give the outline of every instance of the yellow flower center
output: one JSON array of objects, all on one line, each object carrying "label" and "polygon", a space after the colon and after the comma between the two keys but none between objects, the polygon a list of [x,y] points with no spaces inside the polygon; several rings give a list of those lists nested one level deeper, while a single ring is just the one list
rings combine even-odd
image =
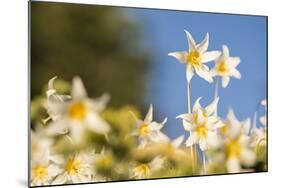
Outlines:
[{"label": "yellow flower center", "polygon": [[145,124],[142,124],[139,128],[139,135],[143,137],[143,136],[147,136],[150,132],[150,128],[149,125]]},{"label": "yellow flower center", "polygon": [[32,174],[35,179],[38,180],[42,181],[47,177],[48,173],[47,167],[44,165],[36,165],[32,170]]},{"label": "yellow flower center", "polygon": [[79,172],[81,168],[81,162],[78,160],[71,158],[70,160],[69,158],[65,166],[65,171],[66,171],[68,175],[77,175]]},{"label": "yellow flower center", "polygon": [[238,139],[232,139],[234,140],[230,140],[230,141],[226,146],[226,154],[227,158],[238,157],[240,157],[241,153],[242,146],[241,145]]},{"label": "yellow flower center", "polygon": [[139,176],[145,177],[145,176],[149,175],[150,171],[150,169],[148,165],[149,164],[143,163],[138,165],[134,168],[135,173]]},{"label": "yellow flower center", "polygon": [[186,58],[187,62],[189,62],[192,67],[196,68],[200,68],[202,65],[201,61],[201,57],[200,53],[196,50],[189,52]]},{"label": "yellow flower center", "polygon": [[229,69],[227,65],[224,61],[222,61],[218,63],[216,67],[216,69],[219,75],[224,75],[228,73],[229,71]]},{"label": "yellow flower center", "polygon": [[227,124],[224,125],[224,126],[219,129],[219,130],[221,134],[226,136],[226,134],[227,136],[229,132],[229,128]]},{"label": "yellow flower center", "polygon": [[87,111],[88,111],[86,105],[81,102],[77,102],[73,104],[69,107],[68,113],[71,118],[77,120],[77,121],[81,121],[86,117]]},{"label": "yellow flower center", "polygon": [[207,136],[208,132],[208,130],[206,126],[205,125],[201,125],[195,128],[197,129],[195,131],[200,138],[205,138]]}]

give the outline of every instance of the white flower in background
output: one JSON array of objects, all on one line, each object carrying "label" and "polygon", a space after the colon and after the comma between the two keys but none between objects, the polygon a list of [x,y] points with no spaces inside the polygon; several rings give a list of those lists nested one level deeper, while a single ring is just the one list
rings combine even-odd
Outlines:
[{"label": "white flower in background", "polygon": [[209,34],[207,33],[204,39],[200,44],[196,44],[191,34],[187,31],[185,31],[187,38],[189,47],[189,51],[182,51],[169,53],[168,55],[176,58],[181,63],[186,64],[186,74],[187,80],[189,83],[194,74],[195,70],[196,74],[210,83],[213,82],[212,76],[209,71],[209,67],[204,64],[206,63],[214,60],[220,56],[221,52],[217,51],[207,51],[209,43]]},{"label": "white flower in background", "polygon": [[214,61],[216,62],[215,67],[211,70],[211,74],[214,76],[221,76],[222,80],[222,87],[225,88],[228,86],[230,79],[230,77],[234,77],[238,79],[242,78],[240,72],[235,68],[239,65],[240,61],[240,58],[238,57],[230,57],[229,54],[229,50],[227,46],[225,45],[222,46],[223,51],[222,55],[217,59]]},{"label": "white flower in background", "polygon": [[178,137],[171,141],[167,142],[167,145],[165,147],[165,151],[164,151],[166,156],[164,158],[167,156],[175,156],[179,154],[183,154],[181,153],[184,151],[180,150],[179,149],[184,140],[184,135],[182,135]]},{"label": "white flower in background", "polygon": [[30,134],[31,138],[31,159],[37,159],[41,158],[42,154],[44,154],[46,150],[50,150],[49,149],[53,143],[53,141],[52,139],[45,136],[44,135],[42,131],[36,132],[32,130],[31,130]]},{"label": "white flower in background", "polygon": [[131,178],[140,178],[140,179],[149,177],[152,172],[158,170],[160,170],[162,166],[163,162],[163,158],[159,156],[158,156],[154,158],[154,159],[147,163],[139,163],[134,165],[133,170],[133,174]]},{"label": "white flower in background", "polygon": [[144,120],[141,120],[137,119],[136,121],[135,128],[132,132],[131,134],[134,136],[137,136],[139,141],[139,147],[143,148],[147,143],[151,142],[155,142],[168,141],[169,139],[167,136],[160,131],[162,127],[163,127],[167,120],[167,118],[164,119],[162,123],[158,123],[154,121],[153,120],[153,108],[151,104],[147,114],[146,115]]},{"label": "white flower in background", "polygon": [[67,160],[66,159],[62,165],[62,171],[55,179],[52,183],[54,185],[70,183],[81,183],[90,182],[92,179],[93,171],[92,166],[92,162],[93,160],[90,154],[86,153],[79,153],[72,156],[70,156]]},{"label": "white flower in background", "polygon": [[200,106],[200,99],[202,98],[198,98],[195,103],[192,110],[192,113],[183,114],[178,116],[177,118],[179,118],[183,119],[183,123],[184,129],[190,133],[190,134],[186,142],[187,147],[191,146],[195,144],[199,144],[201,150],[204,151],[208,149],[209,147],[216,146],[218,141],[217,136],[217,129],[222,127],[224,124],[220,121],[218,117],[214,115],[214,114],[216,110],[219,99],[220,98],[216,98],[214,101],[204,108]]},{"label": "white flower in background", "polygon": [[250,167],[251,166],[255,163],[255,159],[256,159],[254,151],[250,148],[250,137],[248,136],[250,127],[250,120],[249,118],[242,122],[238,121],[234,114],[232,110],[230,110],[227,116],[227,126],[228,124],[229,132],[228,137],[225,138],[224,146],[224,150],[226,162],[226,165],[228,172],[235,173],[243,171],[241,167],[242,165],[246,167]]},{"label": "white flower in background", "polygon": [[[266,115],[261,117],[260,116],[260,121],[263,126],[267,126],[267,119]],[[267,100],[265,99],[261,101],[261,103],[265,108],[267,111]]]},{"label": "white flower in background", "polygon": [[54,78],[49,81],[49,88],[47,92],[48,100],[47,104],[47,108],[48,112],[54,121],[48,125],[47,134],[51,135],[62,134],[69,132],[70,137],[76,142],[80,142],[82,134],[86,129],[96,133],[103,134],[107,134],[110,130],[110,126],[101,118],[99,114],[105,107],[109,99],[109,95],[105,95],[95,100],[88,98],[87,93],[85,89],[81,79],[78,77],[74,77],[73,81],[71,93],[71,97],[62,97],[61,95],[57,95],[56,91],[53,86]]},{"label": "white flower in background", "polygon": [[48,150],[45,150],[41,155],[39,158],[33,159],[32,158],[31,165],[31,172],[30,170],[31,176],[31,186],[35,186],[50,185],[52,181],[61,171],[61,170],[56,163],[53,163],[57,160],[51,160],[52,158],[55,159],[54,156],[50,156]]},{"label": "white flower in background", "polygon": [[250,146],[254,148],[257,146],[266,144],[267,138],[267,133],[265,128],[261,127],[257,128],[256,126],[252,128],[251,133],[251,141]]}]

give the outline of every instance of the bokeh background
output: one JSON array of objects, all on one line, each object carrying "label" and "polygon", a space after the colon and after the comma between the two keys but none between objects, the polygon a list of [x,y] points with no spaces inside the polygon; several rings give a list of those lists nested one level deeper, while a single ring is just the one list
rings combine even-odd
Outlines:
[{"label": "bokeh background", "polygon": [[[225,117],[229,108],[233,108],[238,118],[243,119],[247,117],[252,117],[257,109],[260,114],[264,114],[264,110],[259,104],[262,99],[266,98],[267,78],[267,22],[266,17],[177,11],[129,8],[45,2],[31,2],[31,97],[33,101],[40,100],[40,96],[44,95],[44,86],[50,78],[56,75],[60,78],[60,82],[63,87],[67,91],[72,78],[77,75],[82,77],[90,97],[97,97],[106,92],[110,93],[111,99],[109,106],[116,108],[128,104],[136,106],[144,115],[150,104],[153,104],[155,119],[161,121],[167,116],[168,121],[164,129],[165,133],[174,138],[184,133],[181,122],[174,117],[187,111],[186,83],[185,74],[185,67],[167,55],[169,52],[187,50],[188,46],[185,35],[184,29],[191,32],[197,42],[201,41],[208,31],[210,35],[209,50],[220,50],[223,44],[228,45],[231,55],[241,57],[241,63],[238,68],[242,75],[242,80],[231,79],[229,86],[225,89],[219,89],[220,100],[219,105],[219,116]],[[191,86],[191,99],[192,105],[197,98],[201,96],[203,105],[210,103],[214,97],[215,84],[209,84],[197,76],[192,79]],[[209,67],[213,67],[214,63],[208,63]]]}]

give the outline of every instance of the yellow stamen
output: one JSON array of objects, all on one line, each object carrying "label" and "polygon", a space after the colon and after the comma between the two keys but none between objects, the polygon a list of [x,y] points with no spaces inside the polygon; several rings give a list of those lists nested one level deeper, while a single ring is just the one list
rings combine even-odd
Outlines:
[{"label": "yellow stamen", "polygon": [[219,129],[220,133],[225,136],[228,135],[229,131],[229,128],[227,124],[224,125],[224,126]]},{"label": "yellow stamen", "polygon": [[68,175],[77,175],[81,168],[81,162],[78,160],[72,158],[68,159],[68,160],[65,166],[65,171],[66,171]]},{"label": "yellow stamen", "polygon": [[[198,123],[198,118],[199,116],[197,111],[193,116],[193,120],[197,125]],[[208,117],[206,113],[207,112],[202,112],[204,119],[204,121],[202,122],[207,123]]]},{"label": "yellow stamen", "polygon": [[195,128],[197,129],[195,130],[197,134],[200,138],[205,138],[207,136],[208,132],[208,130],[206,126],[205,125],[201,125]]},{"label": "yellow stamen", "polygon": [[84,103],[80,102],[77,102],[73,104],[69,107],[69,109],[68,113],[71,118],[76,120],[78,121],[82,121],[86,116],[88,110],[87,109],[87,108]]},{"label": "yellow stamen", "polygon": [[148,165],[149,164],[144,163],[137,165],[134,169],[135,173],[139,176],[143,177],[148,176],[150,172],[150,169]]},{"label": "yellow stamen", "polygon": [[232,139],[226,146],[226,154],[227,158],[238,157],[240,157],[241,153],[241,151],[242,147],[240,141],[239,143],[239,139]]},{"label": "yellow stamen", "polygon": [[44,165],[36,165],[32,170],[32,174],[34,178],[34,179],[42,181],[47,177],[48,173],[47,167]]},{"label": "yellow stamen", "polygon": [[192,65],[192,67],[197,68],[201,68],[202,66],[201,60],[201,56],[199,52],[196,50],[189,52],[186,58],[187,62],[191,64],[189,65]]},{"label": "yellow stamen", "polygon": [[143,137],[143,136],[147,136],[150,132],[150,128],[149,125],[145,124],[142,124],[139,128],[139,135]]},{"label": "yellow stamen", "polygon": [[227,65],[224,61],[219,62],[216,66],[216,67],[218,74],[222,76],[228,73],[229,71],[229,69]]}]

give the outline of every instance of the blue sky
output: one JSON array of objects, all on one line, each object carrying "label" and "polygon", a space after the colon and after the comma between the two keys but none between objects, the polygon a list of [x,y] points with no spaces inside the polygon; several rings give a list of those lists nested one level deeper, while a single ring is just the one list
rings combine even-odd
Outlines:
[{"label": "blue sky", "polygon": [[[184,29],[188,30],[193,36],[197,42],[201,41],[208,31],[210,35],[210,39],[209,50],[221,50],[221,46],[225,44],[229,47],[231,56],[239,56],[241,59],[241,63],[238,67],[243,79],[239,80],[232,78],[227,88],[223,90],[220,86],[219,93],[220,98],[219,107],[219,115],[224,118],[229,108],[233,108],[237,117],[241,120],[247,117],[252,117],[260,100],[266,97],[266,86],[267,82],[266,69],[267,64],[266,57],[266,18],[264,17],[203,13],[141,9],[131,9],[130,12],[141,25],[142,41],[145,49],[150,51],[152,55],[151,72],[149,76],[149,88],[146,103],[154,105],[156,119],[160,121],[165,117],[168,117],[168,122],[163,130],[173,138],[181,135],[184,131],[180,120],[174,119],[178,115],[187,112],[187,91],[185,75],[185,66],[179,63],[173,58],[166,55],[170,52],[188,50],[188,45],[184,31]],[[202,97],[202,105],[204,106],[213,100],[215,84],[210,84],[197,76],[194,76],[191,82],[191,100],[192,106],[197,97]],[[264,110],[261,106],[259,109],[259,115],[263,115]],[[206,64],[212,67],[214,62]]]}]

